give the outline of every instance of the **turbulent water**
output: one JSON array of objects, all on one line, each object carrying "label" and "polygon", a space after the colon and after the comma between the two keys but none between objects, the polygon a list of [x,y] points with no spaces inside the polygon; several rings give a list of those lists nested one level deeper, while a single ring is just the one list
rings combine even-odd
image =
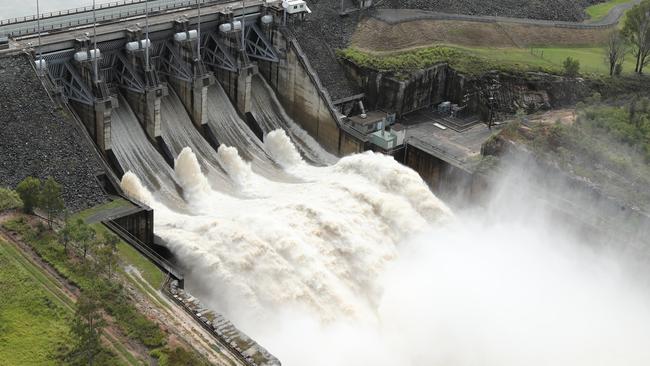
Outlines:
[{"label": "turbulent water", "polygon": [[207,108],[208,118],[208,125],[218,141],[220,143],[231,148],[235,148],[240,157],[251,163],[253,172],[273,180],[286,181],[295,181],[287,173],[282,170],[278,169],[278,165],[272,160],[262,143],[239,116],[220,84],[216,83],[208,88],[208,104]]},{"label": "turbulent water", "polygon": [[[232,320],[282,360],[284,365],[647,365],[650,360],[650,304],[645,285],[613,255],[581,244],[585,240],[561,229],[529,201],[503,199],[511,189],[502,190],[485,210],[454,213],[430,191],[417,174],[386,156],[369,152],[345,157],[328,166],[315,166],[302,159],[308,149],[322,157],[309,143],[299,149],[297,126],[286,125],[281,113],[273,118],[282,129],[267,130],[262,144],[239,122],[222,132],[225,121],[209,124],[229,146],[221,146],[215,157],[243,196],[228,194],[210,183],[200,158],[189,148],[181,149],[173,171],[160,167],[164,180],[177,182],[187,209],[184,214],[160,198],[160,185],[148,176],[150,169],[131,164],[121,183],[127,192],[156,209],[155,230],[189,272],[186,283],[190,291]],[[273,181],[261,176],[269,170],[296,178],[293,182]],[[210,100],[221,91],[211,89]]]}]

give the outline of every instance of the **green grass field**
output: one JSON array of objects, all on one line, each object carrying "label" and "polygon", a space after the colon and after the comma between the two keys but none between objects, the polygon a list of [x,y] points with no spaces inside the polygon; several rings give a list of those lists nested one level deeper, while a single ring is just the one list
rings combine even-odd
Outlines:
[{"label": "green grass field", "polygon": [[[461,72],[470,75],[476,75],[493,70],[518,72],[539,71],[559,74],[563,73],[563,62],[568,56],[580,61],[580,73],[584,75],[608,75],[608,67],[605,63],[605,50],[601,47],[577,47],[573,48],[548,46],[531,49],[517,48],[463,47],[451,45],[441,45],[411,51],[380,55],[368,53],[352,48],[339,51],[340,56],[351,60],[360,65],[384,71],[395,71],[399,73],[403,73],[433,65],[440,62],[448,62],[452,67]],[[630,73],[634,67],[632,57],[626,57],[623,73]]]},{"label": "green grass field", "polygon": [[0,298],[0,360],[3,365],[53,365],[57,363],[52,357],[56,350],[58,345],[67,340],[69,332],[67,324],[71,311],[64,306],[62,300],[46,290],[43,283],[47,281],[39,270],[33,267],[30,262],[21,257],[20,253],[12,246],[5,242],[0,240],[0,287],[2,291]]},{"label": "green grass field", "polygon": [[598,4],[593,5],[586,8],[585,10],[591,21],[597,21],[603,19],[615,6],[626,3],[630,2],[630,0],[611,0],[606,2]]},{"label": "green grass field", "polygon": [[[579,60],[581,65],[580,72],[584,74],[594,74],[605,75],[609,73],[608,65],[605,62],[605,49],[601,47],[578,47],[574,48],[558,47],[540,47],[533,50],[532,54],[530,49],[518,49],[514,48],[502,49],[498,48],[494,49],[482,48],[466,49],[470,52],[478,55],[494,62],[509,64],[518,64],[544,68],[561,70],[564,60],[569,57]],[[634,67],[634,59],[630,56],[625,59],[623,71],[625,73],[633,72]]]}]

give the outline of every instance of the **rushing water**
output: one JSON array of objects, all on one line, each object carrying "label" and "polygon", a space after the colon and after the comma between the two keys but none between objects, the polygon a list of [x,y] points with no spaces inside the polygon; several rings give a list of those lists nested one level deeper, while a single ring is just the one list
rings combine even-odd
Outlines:
[{"label": "rushing water", "polygon": [[[162,187],[149,177],[151,167],[137,167],[137,159],[121,182],[127,193],[151,205],[156,211],[155,230],[189,272],[186,283],[191,292],[224,314],[288,365],[647,365],[650,361],[650,305],[646,284],[615,254],[586,245],[585,239],[566,231],[530,200],[509,199],[512,188],[500,190],[485,210],[454,213],[431,193],[418,174],[385,156],[369,152],[345,157],[326,166],[315,166],[302,159],[307,154],[318,160],[321,151],[303,140],[294,146],[302,132],[278,111],[265,109],[270,124],[263,142],[257,142],[221,97],[211,103],[211,119],[223,108],[226,118],[208,123],[223,142],[215,157],[238,194],[232,194],[211,183],[200,156],[187,147],[180,150],[173,170],[160,166],[162,176],[178,185],[187,209],[180,211],[159,192]],[[296,179],[290,182],[266,179],[270,170]],[[219,89],[212,89],[209,98],[220,95]],[[234,124],[223,132],[229,118]]]}]

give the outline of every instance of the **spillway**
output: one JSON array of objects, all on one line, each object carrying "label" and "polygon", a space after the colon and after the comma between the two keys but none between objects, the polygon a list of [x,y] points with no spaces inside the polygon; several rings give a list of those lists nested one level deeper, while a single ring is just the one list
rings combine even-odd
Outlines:
[{"label": "spillway", "polygon": [[184,148],[189,147],[197,156],[202,170],[207,177],[210,184],[215,190],[232,193],[234,190],[232,182],[218,160],[216,152],[204,138],[193,124],[181,101],[173,89],[170,88],[169,95],[164,97],[161,101],[161,118],[162,122],[161,133],[164,140],[175,157],[179,156]]},{"label": "spillway", "polygon": [[309,162],[319,165],[330,165],[336,162],[337,158],[323,149],[319,144],[288,115],[277,98],[274,92],[265,80],[259,75],[254,75],[252,83],[252,113],[259,125],[265,135],[276,129],[284,129],[299,150],[302,156]]},{"label": "spillway", "polygon": [[111,136],[112,150],[123,172],[132,172],[148,187],[150,191],[156,193],[159,199],[167,205],[179,209],[185,206],[181,194],[182,190],[172,170],[148,139],[137,118],[125,98],[119,95],[119,108],[113,110],[111,122]]},{"label": "spillway", "polygon": [[251,162],[252,166],[254,172],[272,180],[283,181],[295,181],[295,179],[283,172],[280,168],[271,158],[264,148],[263,144],[240,117],[220,84],[216,83],[208,88],[208,104],[207,108],[208,116],[208,125],[220,144],[236,148],[240,156],[244,159]]}]

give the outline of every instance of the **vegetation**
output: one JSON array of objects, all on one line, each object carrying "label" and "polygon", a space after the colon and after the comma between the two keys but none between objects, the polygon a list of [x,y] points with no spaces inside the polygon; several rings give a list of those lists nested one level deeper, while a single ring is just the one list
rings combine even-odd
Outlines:
[{"label": "vegetation", "polygon": [[38,205],[38,203],[40,192],[40,187],[41,183],[39,179],[31,177],[27,177],[21,182],[17,186],[16,190],[20,197],[23,203],[23,208],[26,213],[33,213],[34,208]]},{"label": "vegetation", "polygon": [[640,4],[636,5],[629,11],[623,24],[622,32],[632,46],[632,53],[635,57],[635,72],[642,74],[645,66],[650,62],[650,0],[643,0]]},{"label": "vegetation", "polygon": [[102,353],[101,340],[102,329],[106,326],[102,313],[101,299],[97,291],[91,288],[82,292],[77,301],[77,309],[71,325],[71,333],[75,342],[73,347],[66,357],[68,362],[81,365],[86,364],[90,365],[103,363],[97,361],[98,356]]},{"label": "vegetation", "polygon": [[504,54],[489,54],[493,51],[486,49],[475,49],[447,46],[435,46],[421,49],[393,54],[379,55],[364,52],[354,48],[348,48],[338,51],[338,57],[352,61],[358,65],[382,71],[405,73],[432,66],[439,63],[447,63],[455,69],[469,75],[479,75],[488,71],[495,70],[522,72],[531,71],[539,71],[555,73],[559,72],[559,68],[547,62],[541,61],[532,56],[528,55],[526,51],[522,53],[514,52],[503,58]]},{"label": "vegetation", "polygon": [[[578,105],[577,117],[575,123],[523,123],[517,120],[502,130],[501,136],[508,139],[519,141],[532,147],[533,151],[544,160],[553,161],[565,170],[583,178],[602,188],[608,194],[638,207],[650,208],[650,129],[650,99],[638,98],[616,104],[603,104],[600,95],[596,94],[585,103]],[[484,150],[494,150],[491,145],[495,145],[496,141],[490,141],[490,146],[484,146]]]},{"label": "vegetation", "polygon": [[[511,48],[466,47],[446,45],[448,46],[434,46],[416,50],[394,53],[373,53],[364,51],[351,47],[338,51],[339,57],[353,62],[363,67],[400,74],[405,74],[421,68],[425,68],[442,62],[449,63],[451,67],[467,75],[479,75],[488,71],[497,70],[508,72],[519,72],[538,71],[556,74],[563,74],[563,62],[569,56],[580,63],[581,74],[588,74],[592,77],[608,76],[610,71],[609,66],[603,62],[604,56],[607,52],[605,46],[579,47],[557,47],[551,46],[537,47],[533,49]],[[632,71],[635,65],[632,58],[626,58],[621,63],[621,71]]]},{"label": "vegetation", "polygon": [[0,187],[0,211],[17,208],[23,206],[22,200],[16,191],[6,188]]},{"label": "vegetation", "polygon": [[580,67],[580,63],[578,60],[574,59],[571,57],[567,57],[564,62],[563,64],[564,74],[569,77],[575,77],[579,75]]},{"label": "vegetation", "polygon": [[[101,333],[102,324],[96,316],[98,311],[109,315],[119,329],[129,338],[149,349],[152,357],[159,358],[159,365],[201,365],[205,363],[193,353],[176,347],[167,346],[167,338],[158,325],[139,312],[129,300],[123,286],[112,279],[117,271],[118,253],[130,251],[120,248],[121,240],[107,230],[98,230],[79,219],[67,221],[58,234],[43,227],[34,227],[21,217],[2,223],[5,228],[19,233],[23,239],[32,246],[37,253],[60,273],[81,288],[83,295],[77,308],[77,312],[70,325],[72,343],[60,346],[58,361],[73,364],[88,364],[92,358],[93,365],[110,365],[110,354],[96,346],[96,336]],[[130,252],[131,259],[136,257]],[[67,245],[63,243],[67,236]],[[161,282],[163,277],[157,277]]]},{"label": "vegetation", "polygon": [[0,287],[2,291],[0,298],[0,360],[7,365],[53,365],[58,364],[52,356],[56,354],[59,341],[65,342],[69,339],[68,334],[68,322],[71,315],[62,302],[52,293],[42,286],[41,281],[45,281],[39,271],[27,261],[21,258],[19,252],[9,244],[0,240]]},{"label": "vegetation", "polygon": [[49,227],[52,228],[52,223],[55,217],[59,215],[64,210],[64,203],[61,197],[62,193],[61,189],[61,185],[56,182],[52,177],[48,177],[39,193],[38,202],[39,206],[46,212]]},{"label": "vegetation", "polygon": [[615,30],[610,33],[606,46],[606,51],[605,61],[609,68],[609,77],[616,75],[619,76],[622,72],[623,67],[622,65],[628,51],[625,37],[617,30]]},{"label": "vegetation", "polygon": [[33,213],[35,208],[42,208],[46,214],[49,227],[52,228],[52,224],[55,218],[59,216],[64,211],[64,203],[62,197],[62,189],[60,184],[55,181],[52,177],[48,177],[43,184],[38,178],[28,177],[18,184],[16,190],[22,202],[24,212],[29,214]]}]

